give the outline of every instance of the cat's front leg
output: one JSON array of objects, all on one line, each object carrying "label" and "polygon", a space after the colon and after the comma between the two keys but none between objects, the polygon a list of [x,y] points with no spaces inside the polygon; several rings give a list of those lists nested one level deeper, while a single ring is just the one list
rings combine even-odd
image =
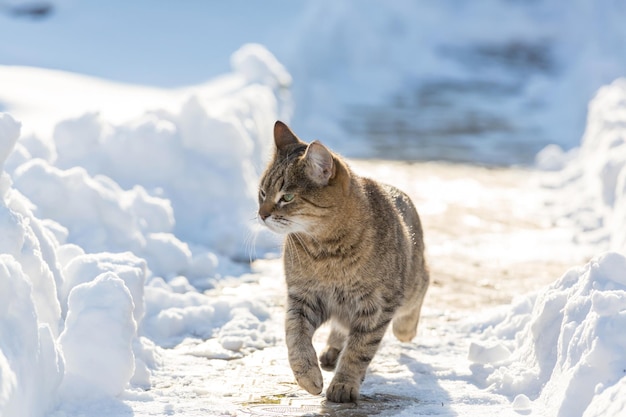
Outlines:
[{"label": "cat's front leg", "polygon": [[321,393],[323,386],[323,378],[319,367],[315,350],[312,344],[312,338],[315,331],[323,322],[323,318],[320,314],[320,308],[303,296],[290,293],[288,300],[288,305],[286,317],[286,340],[289,362],[296,380],[300,386],[310,393],[316,395]]},{"label": "cat's front leg", "polygon": [[354,402],[358,399],[361,383],[364,378],[367,369],[378,348],[388,326],[391,318],[382,318],[370,327],[358,326],[354,326],[350,331],[346,345],[343,350],[335,375],[327,391],[326,396],[328,400],[341,403]]}]

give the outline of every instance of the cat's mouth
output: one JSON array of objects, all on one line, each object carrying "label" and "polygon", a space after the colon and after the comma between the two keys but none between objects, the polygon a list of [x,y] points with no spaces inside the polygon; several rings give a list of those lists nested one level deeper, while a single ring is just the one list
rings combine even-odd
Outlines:
[{"label": "cat's mouth", "polygon": [[306,222],[302,222],[294,219],[290,219],[282,216],[271,215],[263,219],[259,216],[259,221],[265,226],[269,228],[272,231],[279,234],[286,235],[292,233],[303,232],[307,232],[307,226]]},{"label": "cat's mouth", "polygon": [[271,216],[259,221],[268,228],[272,231],[279,234],[288,234],[290,229],[289,222],[283,219],[283,220],[278,219],[272,216]]}]

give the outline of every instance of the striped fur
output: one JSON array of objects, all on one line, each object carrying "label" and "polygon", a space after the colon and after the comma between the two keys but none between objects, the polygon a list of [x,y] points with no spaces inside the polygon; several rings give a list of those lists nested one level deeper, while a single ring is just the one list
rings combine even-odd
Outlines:
[{"label": "striped fur", "polygon": [[320,394],[324,385],[316,353],[311,342],[314,332],[324,323],[330,320],[331,330],[326,347],[319,357],[319,364],[326,370],[335,370],[335,375],[325,394],[333,402],[353,402],[357,400],[360,387],[366,371],[390,323],[394,334],[400,341],[407,342],[414,338],[424,297],[429,283],[429,276],[424,257],[423,233],[419,217],[409,198],[397,189],[354,174],[340,156],[331,152],[317,141],[308,144],[300,141],[283,122],[277,122],[274,131],[276,148],[274,156],[262,178],[259,189],[259,219],[270,229],[285,236],[284,263],[287,287],[286,339],[290,364],[298,384],[312,394]]}]

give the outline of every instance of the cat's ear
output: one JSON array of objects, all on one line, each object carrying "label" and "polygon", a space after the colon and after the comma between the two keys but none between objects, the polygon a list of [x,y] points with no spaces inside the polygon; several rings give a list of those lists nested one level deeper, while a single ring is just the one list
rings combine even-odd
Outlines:
[{"label": "cat's ear", "polygon": [[300,141],[297,137],[286,124],[280,121],[276,121],[274,128],[274,139],[276,147],[278,151],[282,151],[286,146],[294,144],[300,143]]},{"label": "cat's ear", "polygon": [[305,167],[305,171],[308,177],[315,183],[322,186],[328,185],[329,180],[335,176],[335,166],[331,152],[317,140],[309,144],[303,158],[306,164]]}]

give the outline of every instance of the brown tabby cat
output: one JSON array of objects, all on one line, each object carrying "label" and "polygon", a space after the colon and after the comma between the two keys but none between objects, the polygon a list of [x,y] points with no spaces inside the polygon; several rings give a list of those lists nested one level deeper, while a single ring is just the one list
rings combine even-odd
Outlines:
[{"label": "brown tabby cat", "polygon": [[419,216],[407,195],[395,188],[355,175],[343,160],[317,141],[307,144],[298,139],[286,125],[277,120],[274,129],[276,152],[260,182],[258,215],[263,223],[273,231],[285,235],[284,260],[288,297],[286,317],[286,339],[290,364],[298,384],[312,394],[321,394],[323,381],[312,341],[313,333],[324,323],[331,319],[331,329],[327,344],[319,359],[323,369],[337,371],[326,393],[327,400],[338,402],[353,402],[357,400],[360,386],[368,366],[376,352],[389,324],[393,320],[393,332],[400,341],[408,342],[415,336],[421,308],[429,282],[429,275],[425,261],[422,229]]}]

